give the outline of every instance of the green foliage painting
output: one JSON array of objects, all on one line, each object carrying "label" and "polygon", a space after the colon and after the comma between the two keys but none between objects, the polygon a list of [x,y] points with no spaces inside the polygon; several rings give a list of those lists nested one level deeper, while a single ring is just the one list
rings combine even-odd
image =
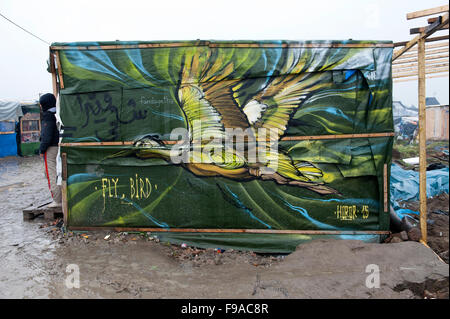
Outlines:
[{"label": "green foliage painting", "polygon": [[[391,43],[363,41],[308,41],[213,42],[194,41],[161,43],[135,42],[93,43],[53,43],[59,52],[64,87],[60,91],[60,114],[64,126],[63,143],[83,143],[61,146],[68,160],[68,225],[73,227],[90,226],[144,227],[165,229],[339,230],[387,230],[389,218],[383,207],[384,166],[391,161],[393,123],[392,116]],[[233,246],[250,247],[256,240],[241,234],[242,242]],[[237,234],[222,235],[219,240],[224,244]]]}]

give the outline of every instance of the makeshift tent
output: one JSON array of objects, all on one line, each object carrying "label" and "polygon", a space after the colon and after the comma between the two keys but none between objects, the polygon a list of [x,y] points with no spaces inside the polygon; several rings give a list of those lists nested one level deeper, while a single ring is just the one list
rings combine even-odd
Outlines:
[{"label": "makeshift tent", "polygon": [[393,134],[391,62],[392,41],[224,41],[144,42],[116,42],[53,43],[51,47],[51,66],[55,90],[60,92],[60,115],[63,125],[61,149],[65,224],[70,229],[85,230],[103,228],[156,232],[164,240],[204,247],[237,248],[265,252],[290,252],[301,242],[317,238],[351,238],[377,242],[389,231],[389,180]]},{"label": "makeshift tent", "polygon": [[0,157],[11,156],[17,156],[17,147],[15,125],[19,118],[22,114],[21,106],[20,102],[12,101],[0,100]]}]

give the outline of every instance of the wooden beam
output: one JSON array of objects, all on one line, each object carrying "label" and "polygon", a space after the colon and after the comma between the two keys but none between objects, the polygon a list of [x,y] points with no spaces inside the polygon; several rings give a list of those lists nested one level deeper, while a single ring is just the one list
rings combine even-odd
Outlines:
[{"label": "wooden beam", "polygon": [[52,84],[53,94],[56,98],[57,96],[58,91],[57,80],[55,64],[55,57],[54,53],[50,51],[49,60],[50,58],[50,66],[52,78]]},{"label": "wooden beam", "polygon": [[420,211],[420,225],[422,238],[420,239],[425,243],[427,243],[427,205],[426,182],[426,168],[427,164],[426,153],[426,84],[425,79],[426,75],[425,66],[425,42],[422,37],[418,42],[418,91],[419,113],[419,189]]},{"label": "wooden beam", "polygon": [[[449,35],[445,35],[443,36],[438,36],[430,38],[426,38],[426,40],[424,40],[428,43],[429,42],[434,42],[438,41],[447,40],[449,39]],[[410,41],[404,41],[400,42],[393,43],[394,47],[401,47],[406,45]]]},{"label": "wooden beam", "polygon": [[388,193],[388,189],[390,188],[388,180],[388,170],[386,162],[383,167],[383,177],[384,183],[383,187],[384,195],[384,212],[389,212]]},{"label": "wooden beam", "polygon": [[[418,72],[411,72],[407,73],[399,73],[394,75],[393,73],[392,77],[395,78],[408,77],[413,76],[417,76]],[[448,68],[441,68],[443,69],[439,69],[433,70],[425,71],[426,73],[424,74],[430,74],[437,73],[448,72]]]},{"label": "wooden beam", "polygon": [[[392,66],[392,69],[398,69],[405,68],[416,67],[419,65],[416,63],[411,63],[409,64],[396,64]],[[449,62],[449,60],[447,59],[439,59],[437,60],[432,60],[426,61],[426,67],[441,63],[444,64]]]},{"label": "wooden beam", "polygon": [[62,183],[61,187],[62,199],[63,222],[66,227],[67,227],[68,215],[68,193],[67,180],[68,176],[67,167],[67,154],[62,152],[61,156],[62,168]]},{"label": "wooden beam", "polygon": [[[416,81],[418,80],[417,76],[419,75],[415,74],[414,75],[398,76],[392,79],[396,82],[401,81],[399,80],[406,81]],[[433,76],[429,76],[427,75],[426,79],[442,77],[444,77],[449,78],[448,71],[446,72],[439,72],[437,73],[441,75]]]},{"label": "wooden beam", "polygon": [[[416,62],[418,61],[417,58],[415,59],[404,59],[396,60],[396,61],[391,64],[394,65],[405,63]],[[449,54],[444,54],[440,55],[436,55],[427,57],[425,57],[425,60],[431,60],[444,58],[448,58],[449,56]]]},{"label": "wooden beam", "polygon": [[433,23],[429,25],[424,27],[414,28],[410,29],[410,34],[424,33],[433,28],[440,27],[438,28],[439,30],[442,22],[442,16],[439,16]]},{"label": "wooden beam", "polygon": [[57,50],[55,53],[56,57],[57,69],[59,81],[60,87],[61,88],[63,89],[64,87],[63,75],[61,67],[59,52]]},{"label": "wooden beam", "polygon": [[435,22],[440,18],[438,17],[435,17],[427,19],[427,23],[430,24],[434,23]]},{"label": "wooden beam", "polygon": [[[61,147],[70,147],[74,146],[78,147],[87,146],[117,146],[132,145],[136,142],[130,141],[119,141],[117,142],[83,142],[63,143],[59,143],[60,148]],[[166,142],[168,141],[163,141]]]},{"label": "wooden beam", "polygon": [[51,46],[51,50],[57,51],[62,50],[84,50],[82,51],[91,50],[116,50],[144,48],[188,47],[199,46],[205,46],[213,48],[216,47],[245,48],[378,48],[382,47],[393,48],[393,43],[289,43],[264,43],[260,44],[256,43],[210,43],[207,41],[202,41],[203,43],[195,44],[197,43],[153,43],[129,45],[125,44],[92,46]]},{"label": "wooden beam", "polygon": [[317,235],[387,235],[391,233],[390,231],[354,231],[350,230],[346,231],[320,230],[287,230],[265,229],[207,229],[185,228],[160,228],[138,227],[118,227],[96,226],[89,226],[85,227],[79,226],[72,227],[68,226],[70,230],[79,231],[106,231],[129,232],[162,232],[191,233],[242,233],[265,234],[294,234]]},{"label": "wooden beam", "polygon": [[[429,26],[425,27],[411,28],[410,30],[410,34],[416,34],[424,32],[426,32],[429,27],[435,24],[440,23],[438,19],[437,21],[432,24]],[[446,25],[442,25],[437,31],[445,30],[448,29],[448,24],[444,24]]]},{"label": "wooden beam", "polygon": [[[417,69],[415,70],[406,70],[402,72],[393,73],[392,76],[393,79],[398,78],[409,77],[418,75],[418,71]],[[448,67],[444,67],[446,68],[443,68],[429,69],[424,72],[428,75],[431,74],[444,73],[448,73],[449,71]]]},{"label": "wooden beam", "polygon": [[62,180],[67,180],[68,175],[67,172],[67,153],[63,153],[61,154],[62,172]]},{"label": "wooden beam", "polygon": [[[446,42],[442,42],[434,44],[426,45],[426,52],[431,49],[433,49],[445,47],[449,48],[449,43],[447,40]],[[409,50],[407,51],[411,52],[417,52],[417,47],[416,45]],[[395,53],[399,50],[397,50],[393,52]],[[404,56],[403,54],[402,57]]]},{"label": "wooden beam", "polygon": [[[427,50],[425,52],[426,56],[429,56],[440,53],[447,53],[449,52],[449,48],[435,48],[437,49]],[[400,57],[403,58],[410,58],[415,57],[417,56],[417,52],[415,49],[413,52],[406,54],[404,54]]]},{"label": "wooden beam", "polygon": [[[327,135],[307,136],[288,136],[281,138],[281,141],[289,141],[312,140],[335,139],[358,138],[384,137],[394,136],[395,133],[391,132],[383,132],[379,133],[372,133],[350,134]],[[87,142],[65,143],[60,143],[59,146],[62,147],[73,147],[96,146],[119,146],[132,145],[136,142],[130,141],[126,141],[122,142]],[[179,141],[164,140],[163,143],[168,145],[175,144]]]},{"label": "wooden beam", "polygon": [[407,14],[407,20],[423,17],[431,15],[445,12],[449,11],[449,5],[445,5],[441,6],[423,10],[412,12]]},{"label": "wooden beam", "polygon": [[399,50],[395,53],[394,54],[392,58],[392,61],[396,60],[396,59],[415,45],[417,44],[420,39],[424,39],[431,35],[443,25],[447,24],[449,21],[449,14],[447,13],[446,15],[442,17],[442,23],[437,25],[433,24],[433,27],[429,26],[431,27],[425,32],[420,34],[408,42],[403,48]]},{"label": "wooden beam", "polygon": [[[426,71],[430,71],[438,69],[447,68],[448,71],[448,69],[449,63],[443,63],[439,64],[431,65],[426,65]],[[396,73],[401,73],[402,71],[407,72],[417,71],[418,70],[418,66],[414,66],[416,67],[395,68],[392,69],[393,74]]]},{"label": "wooden beam", "polygon": [[[416,76],[415,77],[411,77],[399,79],[395,79],[394,78],[393,83],[403,82],[407,82],[416,81],[418,80]],[[437,78],[444,78],[444,77],[448,79],[449,75],[447,74],[441,74],[437,75],[428,75],[427,74],[426,79]]]}]

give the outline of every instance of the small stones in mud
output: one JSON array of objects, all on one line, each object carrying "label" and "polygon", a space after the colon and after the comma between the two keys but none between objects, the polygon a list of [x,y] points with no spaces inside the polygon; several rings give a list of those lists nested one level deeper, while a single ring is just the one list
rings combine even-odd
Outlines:
[{"label": "small stones in mud", "polygon": [[217,255],[214,257],[214,261],[215,265],[219,265],[223,263],[222,259],[222,255]]},{"label": "small stones in mud", "polygon": [[398,234],[400,235],[400,239],[404,241],[407,241],[408,239],[408,235],[406,231],[402,231]]},{"label": "small stones in mud", "polygon": [[438,254],[441,259],[448,264],[449,260],[449,250],[442,252]]},{"label": "small stones in mud", "polygon": [[415,241],[419,242],[421,238],[421,232],[419,228],[414,227],[409,230],[407,234],[410,241]]},{"label": "small stones in mud", "polygon": [[399,243],[404,241],[399,237],[396,236],[394,237],[390,240],[390,243]]},{"label": "small stones in mud", "polygon": [[[202,249],[188,246],[185,242],[179,245],[175,245],[165,241],[163,245],[159,245],[162,249],[166,250],[168,256],[172,257],[182,263],[189,264],[193,267],[209,266],[238,263],[245,263],[257,267],[268,267],[283,260],[284,256],[264,255],[251,252],[236,251],[232,249],[214,248]],[[146,242],[150,245],[161,242],[159,236],[149,232],[108,232],[96,231],[90,232],[66,231],[61,227],[55,227],[60,221],[56,221],[40,225],[40,228],[45,228],[45,231],[53,235],[55,242],[61,245],[67,244],[76,245],[99,245],[101,244],[114,245],[118,244],[135,245],[140,241]]]},{"label": "small stones in mud", "polygon": [[200,249],[193,247],[188,247],[184,248],[181,246],[171,245],[169,255],[181,262],[192,267],[196,267],[216,265],[221,265],[241,263],[246,263],[256,267],[268,267],[283,260],[284,255],[264,255],[251,252],[236,251],[232,249],[227,250],[215,248]]}]

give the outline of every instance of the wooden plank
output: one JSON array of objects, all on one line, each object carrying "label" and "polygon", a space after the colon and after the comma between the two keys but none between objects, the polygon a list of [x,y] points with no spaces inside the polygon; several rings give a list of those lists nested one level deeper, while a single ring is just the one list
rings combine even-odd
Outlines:
[{"label": "wooden plank", "polygon": [[449,10],[449,5],[442,5],[444,6],[440,6],[428,9],[417,11],[409,13],[406,16],[408,21],[409,20],[414,19],[431,15],[441,13],[450,11]]},{"label": "wooden plank", "polygon": [[425,68],[425,42],[423,38],[418,41],[418,67],[419,71],[418,78],[418,91],[419,113],[419,189],[420,211],[420,225],[422,237],[421,240],[426,243],[427,241],[427,212],[426,179],[426,106],[426,88],[425,75],[426,77]]},{"label": "wooden plank", "polygon": [[[408,67],[410,68],[393,69],[392,75],[393,73],[394,77],[396,75],[408,73],[417,73],[418,71],[418,67]],[[447,64],[439,64],[435,66],[427,67],[426,68],[426,72],[439,71],[441,70],[441,71],[446,72],[446,70],[442,70],[442,67],[443,68],[448,68],[449,66],[448,62]]]},{"label": "wooden plank", "polygon": [[[418,71],[418,67],[414,67],[412,68],[403,68],[393,69],[393,75],[396,75],[404,73],[415,73]],[[435,71],[448,71],[448,63],[444,64],[440,65],[442,66],[431,67],[433,66],[426,66],[425,68],[425,72],[427,73]]]},{"label": "wooden plank", "polygon": [[[449,48],[448,47],[446,48],[438,48],[431,50],[425,52],[425,56],[431,56],[435,54],[442,53],[447,53],[449,52]],[[401,59],[402,58],[408,58],[415,57],[417,56],[417,52],[416,50],[412,52],[411,53],[402,55]]]},{"label": "wooden plank", "polygon": [[[447,59],[440,59],[438,60],[430,60],[425,62],[426,67],[436,64],[444,64],[449,62],[449,60]],[[418,64],[416,63],[412,63],[408,64],[397,64],[393,65],[393,69],[396,68],[402,68],[413,67],[417,67]]]},{"label": "wooden plank", "polygon": [[27,208],[23,210],[23,220],[31,220],[39,216],[44,215],[46,211],[51,210],[51,211],[55,211],[55,209],[53,208],[49,208],[46,206],[52,202],[52,201],[37,205],[39,206],[32,206]]},{"label": "wooden plank", "polygon": [[43,212],[28,212],[24,210],[23,213],[23,220],[26,221],[35,219],[35,218],[40,216],[43,215]]},{"label": "wooden plank", "polygon": [[280,47],[285,48],[381,48],[389,48],[393,47],[393,44],[377,43],[355,43],[351,44],[335,43],[322,43],[324,44],[316,43],[310,43],[288,44],[282,44],[281,46],[278,44],[256,44],[258,43],[241,44],[213,43],[208,46],[211,47],[215,47],[228,48],[226,47],[235,48],[276,48]]},{"label": "wooden plank", "polygon": [[115,45],[87,46],[51,46],[51,50],[56,52],[60,50],[117,50],[142,48],[156,48],[179,47],[207,46],[213,48],[217,47],[226,48],[282,48],[361,48],[374,48],[387,47],[385,48],[393,47],[393,44],[389,43],[344,43],[293,43],[289,44],[285,43],[281,44],[275,43],[265,43],[261,44],[255,43],[213,43],[205,42],[203,43],[157,43],[147,44],[127,45],[123,44]]},{"label": "wooden plank", "polygon": [[290,136],[281,138],[281,141],[287,141],[308,140],[312,140],[333,139],[358,138],[382,137],[394,136],[395,133],[391,132],[385,132],[383,133],[373,133],[351,134],[330,135],[308,136]]},{"label": "wooden plank", "polygon": [[61,155],[62,169],[62,183],[61,187],[62,199],[62,205],[63,221],[65,226],[67,226],[68,216],[68,194],[67,179],[68,175],[67,166],[67,153],[62,153]]},{"label": "wooden plank", "polygon": [[[422,27],[412,28],[410,30],[410,34],[418,34],[424,32],[428,31],[427,30],[430,26],[426,27]],[[437,31],[445,30],[448,29],[448,24],[444,24],[446,25],[442,25]],[[437,23],[440,23],[438,19],[437,21],[430,25],[432,26]]]},{"label": "wooden plank", "polygon": [[447,24],[449,21],[449,17],[448,12],[446,15],[442,17],[442,24],[433,25],[433,27],[431,27],[424,33],[422,33],[418,35],[407,43],[403,48],[399,50],[393,55],[392,60],[393,61],[395,60],[404,53],[412,47],[418,43],[419,39],[423,39],[428,37],[431,35],[443,25]]},{"label": "wooden plank", "polygon": [[434,17],[432,18],[428,18],[427,21],[428,24],[431,24],[435,22],[440,18],[438,17]]},{"label": "wooden plank", "polygon": [[[440,67],[430,68],[426,67],[425,72],[427,74],[431,73],[446,72],[448,71],[448,66],[442,66],[444,67]],[[404,69],[404,72],[400,71],[397,71],[393,72],[393,76],[401,75],[406,74],[417,74],[418,70],[418,68],[414,69]]]},{"label": "wooden plank", "polygon": [[69,226],[69,230],[80,231],[106,231],[129,232],[164,232],[187,233],[242,233],[265,234],[298,234],[321,235],[387,235],[391,233],[390,231],[338,231],[316,230],[285,230],[263,229],[207,229],[185,228],[159,228],[137,227],[104,227],[100,226],[96,227],[85,227],[77,226],[73,227]]},{"label": "wooden plank", "polygon": [[387,165],[385,162],[383,169],[383,178],[384,182],[383,186],[384,190],[384,212],[388,212],[389,211],[388,194],[388,188],[389,190],[388,183],[388,170]]},{"label": "wooden plank", "polygon": [[67,180],[67,153],[63,153],[61,154],[62,170],[62,181]]},{"label": "wooden plank", "polygon": [[[441,26],[442,20],[442,16],[439,16],[436,20],[436,21],[429,25],[424,27],[414,28],[410,29],[410,34],[413,34],[424,33],[433,28],[435,28],[439,26]],[[441,29],[441,27],[437,28],[440,29]]]},{"label": "wooden plank", "polygon": [[64,84],[62,71],[61,66],[59,52],[57,51],[55,52],[56,56],[57,69],[59,81],[60,87],[61,88],[63,89],[64,88]]},{"label": "wooden plank", "polygon": [[[405,63],[417,62],[418,61],[417,57],[416,59],[410,59],[400,60],[396,60],[396,61],[391,64],[394,65]],[[440,54],[442,55],[437,55],[433,56],[425,57],[425,60],[431,60],[444,58],[448,58],[449,56],[449,54]]]},{"label": "wooden plank", "polygon": [[23,219],[24,221],[31,220],[39,216],[43,215],[44,212],[41,210],[36,209],[38,208],[33,207],[32,208],[28,208],[23,210]]},{"label": "wooden plank", "polygon": [[[415,77],[411,77],[400,79],[394,79],[394,83],[402,82],[406,82],[417,81],[418,80],[416,76]],[[426,79],[435,78],[447,78],[449,77],[448,74],[439,74],[441,75],[436,75],[426,76]]]},{"label": "wooden plank", "polygon": [[54,96],[57,97],[58,90],[57,83],[56,74],[55,61],[55,57],[54,53],[50,51],[50,66],[52,78],[52,87]]},{"label": "wooden plank", "polygon": [[[391,77],[395,78],[398,78],[414,76],[418,76],[418,72],[412,72],[410,73],[406,73],[396,74]],[[448,74],[448,69],[446,70],[439,70],[429,71],[425,71],[425,74],[429,74],[440,73],[447,72]]]},{"label": "wooden plank", "polygon": [[[64,225],[67,227],[68,217],[68,212],[69,214],[68,207],[68,193],[67,180],[63,180],[62,183],[61,187],[62,199],[62,212]],[[67,163],[66,166],[67,168]]]},{"label": "wooden plank", "polygon": [[[449,35],[444,35],[442,36],[438,36],[430,38],[426,38],[426,42],[434,42],[438,41],[447,40],[450,38]],[[394,47],[401,47],[406,45],[410,41],[401,41],[403,42],[398,42],[394,43]]]},{"label": "wooden plank", "polygon": [[158,43],[136,44],[126,44],[108,45],[94,46],[96,45],[88,46],[51,46],[50,48],[55,51],[62,50],[103,50],[132,49],[155,48],[185,47],[209,46],[206,41],[198,41],[200,42],[190,43],[177,42],[169,43]]},{"label": "wooden plank", "polygon": [[[426,45],[426,52],[432,49],[440,48],[444,47],[448,48],[449,46],[449,42],[447,41],[443,42],[442,42],[429,45]],[[412,53],[414,52],[417,53],[417,46],[415,45],[409,50],[407,51]],[[393,52],[395,53],[399,50],[397,50]]]},{"label": "wooden plank", "polygon": [[48,220],[54,220],[63,217],[63,213],[61,210],[55,209],[47,209],[45,210],[44,211],[44,218]]},{"label": "wooden plank", "polygon": [[[447,71],[448,67],[449,67],[449,63],[443,63],[439,64],[427,65],[426,68],[426,74],[430,73],[434,71]],[[418,69],[418,66],[409,66],[411,67],[398,68],[392,69],[392,73],[394,76],[397,75],[405,73],[417,73]]]},{"label": "wooden plank", "polygon": [[[399,78],[411,76],[417,76],[418,74],[418,72],[410,72],[408,73],[400,73],[392,74],[392,78]],[[442,69],[431,70],[429,71],[425,70],[425,74],[429,74],[438,73],[448,72],[448,68],[444,68]]]},{"label": "wooden plank", "polygon": [[[307,136],[290,136],[281,138],[281,141],[289,141],[310,140],[333,139],[358,138],[383,137],[394,136],[395,132],[383,132],[381,133],[371,133],[351,134],[329,135]],[[136,142],[130,141],[124,142],[91,142],[69,143],[60,143],[59,146],[64,147],[72,147],[95,146],[115,146],[128,145],[132,145]],[[179,141],[161,141],[165,144],[175,144]]]},{"label": "wooden plank", "polygon": [[128,145],[132,145],[136,142],[130,141],[123,141],[125,142],[119,141],[121,142],[87,142],[67,143],[59,143],[59,146],[69,147],[74,146],[80,147],[81,146],[119,146]]}]

